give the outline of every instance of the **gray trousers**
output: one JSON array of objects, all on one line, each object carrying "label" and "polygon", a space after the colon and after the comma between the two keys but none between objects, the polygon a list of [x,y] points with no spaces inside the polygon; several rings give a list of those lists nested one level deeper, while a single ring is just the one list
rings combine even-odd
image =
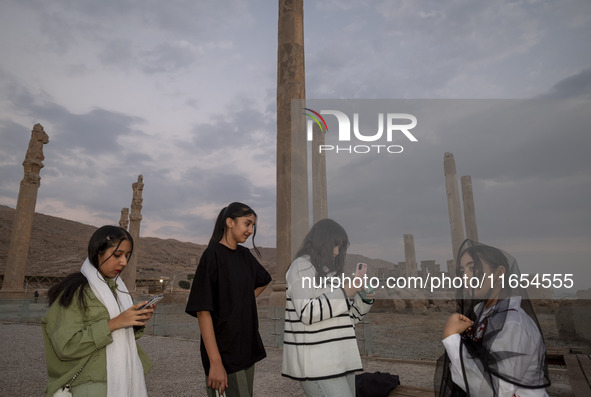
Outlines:
[{"label": "gray trousers", "polygon": [[[245,369],[227,375],[228,379],[228,386],[223,395],[225,397],[253,397],[254,364],[252,366]],[[206,375],[206,391],[208,397],[218,397],[215,390],[207,386],[208,379]]]}]

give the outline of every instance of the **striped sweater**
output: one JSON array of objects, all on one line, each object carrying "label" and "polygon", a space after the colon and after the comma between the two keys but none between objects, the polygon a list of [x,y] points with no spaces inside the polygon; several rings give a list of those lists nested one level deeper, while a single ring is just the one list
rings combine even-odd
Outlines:
[{"label": "striped sweater", "polygon": [[364,302],[359,294],[355,294],[352,302],[347,298],[344,290],[340,288],[331,289],[328,282],[328,288],[310,288],[307,283],[302,284],[303,278],[314,279],[316,271],[306,255],[295,259],[286,273],[287,285],[283,353],[282,375],[297,380],[317,380],[343,376],[349,373],[362,370],[362,364],[357,344],[354,325],[369,311],[372,305]]}]

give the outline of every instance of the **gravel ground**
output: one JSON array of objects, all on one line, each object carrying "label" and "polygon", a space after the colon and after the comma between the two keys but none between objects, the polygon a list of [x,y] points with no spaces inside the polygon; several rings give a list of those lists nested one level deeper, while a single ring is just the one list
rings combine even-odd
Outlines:
[{"label": "gravel ground", "polygon": [[[41,327],[35,324],[0,323],[0,396],[43,396],[47,378]],[[205,380],[200,358],[198,341],[156,336],[144,336],[139,342],[156,365],[146,378],[149,396],[204,396]],[[255,394],[259,396],[275,396],[298,397],[304,395],[296,382],[280,376],[282,350],[278,348],[269,347],[267,351],[268,357],[256,365],[255,376]],[[434,365],[422,364],[404,364],[374,359],[364,359],[364,369],[368,372],[387,372],[399,375],[402,383],[426,387],[431,387],[434,369]]]},{"label": "gravel ground", "polygon": [[[42,396],[47,380],[41,327],[37,324],[7,323],[0,324],[0,396]],[[205,379],[200,359],[198,340],[146,335],[138,341],[155,363],[153,370],[146,377],[148,391],[150,396],[204,396]],[[255,396],[275,396],[298,397],[304,395],[296,382],[280,376],[282,349],[273,347],[267,347],[268,358],[256,364],[255,377]],[[386,372],[398,375],[402,384],[431,388],[435,366],[431,360],[427,360],[412,362],[394,359],[387,359],[368,356],[363,359],[365,372]],[[571,396],[572,392],[562,369],[553,370],[553,379],[555,383],[548,391],[551,396]],[[404,342],[397,350],[406,354],[414,347]],[[376,353],[382,348],[378,347]]]}]

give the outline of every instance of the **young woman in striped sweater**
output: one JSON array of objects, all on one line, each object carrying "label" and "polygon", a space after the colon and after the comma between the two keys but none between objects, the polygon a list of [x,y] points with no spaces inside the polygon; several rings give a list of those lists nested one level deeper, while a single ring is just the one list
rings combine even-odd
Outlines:
[{"label": "young woman in striped sweater", "polygon": [[342,277],[346,253],[349,244],[346,232],[338,223],[329,219],[323,219],[315,224],[305,238],[301,247],[286,274],[287,290],[282,375],[299,381],[307,397],[340,396],[355,396],[355,372],[363,369],[357,344],[354,325],[369,311],[373,302],[372,296],[364,295],[362,288],[356,288],[345,283],[344,288],[331,288],[330,277]]}]

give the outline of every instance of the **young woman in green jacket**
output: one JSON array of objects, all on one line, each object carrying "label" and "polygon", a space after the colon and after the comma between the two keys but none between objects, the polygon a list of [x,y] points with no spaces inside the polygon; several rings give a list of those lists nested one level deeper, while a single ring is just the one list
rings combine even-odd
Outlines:
[{"label": "young woman in green jacket", "polygon": [[49,380],[45,395],[50,396],[70,383],[72,395],[113,396],[147,396],[144,374],[152,367],[152,363],[135,341],[143,334],[145,324],[153,315],[154,307],[135,311],[132,299],[124,283],[118,276],[127,264],[133,250],[133,239],[127,231],[115,226],[102,226],[91,236],[88,247],[88,255],[79,272],[71,274],[48,291],[50,307],[42,322],[42,327]]}]

